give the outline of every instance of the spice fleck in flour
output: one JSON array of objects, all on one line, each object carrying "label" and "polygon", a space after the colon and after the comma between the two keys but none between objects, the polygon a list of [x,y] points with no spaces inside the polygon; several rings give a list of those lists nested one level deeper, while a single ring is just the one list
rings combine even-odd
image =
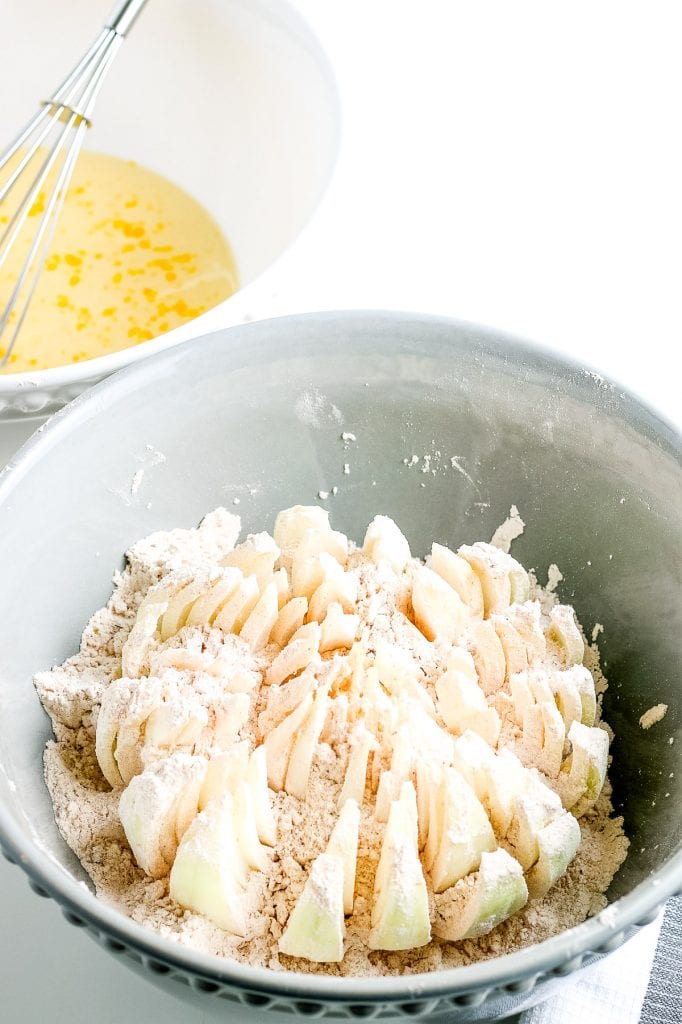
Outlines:
[{"label": "spice fleck in flour", "polygon": [[397,525],[380,515],[369,526],[362,549],[331,529],[324,509],[296,507],[279,514],[273,534],[253,534],[239,545],[240,519],[219,508],[196,529],[153,534],[131,549],[107,607],[93,615],[75,657],[36,678],[38,693],[53,722],[54,737],[45,750],[45,774],[59,829],[91,878],[99,897],[145,927],[199,950],[258,966],[345,975],[406,974],[468,964],[542,941],[604,909],[606,889],[627,853],[621,818],[613,817],[606,769],[610,731],[599,719],[604,686],[596,645],[587,646],[570,607],[557,603],[555,566],[544,589],[507,552],[523,525],[516,509],[494,545],[477,543],[454,552],[435,544],[426,563],[413,558]]}]

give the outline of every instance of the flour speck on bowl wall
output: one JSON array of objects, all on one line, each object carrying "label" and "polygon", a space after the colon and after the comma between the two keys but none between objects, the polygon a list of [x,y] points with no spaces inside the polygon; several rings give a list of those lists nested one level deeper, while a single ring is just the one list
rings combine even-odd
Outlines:
[{"label": "flour speck on bowl wall", "polygon": [[[277,1021],[304,1006],[319,1016],[484,1020],[545,999],[569,975],[627,940],[682,883],[677,781],[679,630],[656,609],[675,606],[681,480],[679,436],[633,398],[564,361],[493,331],[426,316],[328,313],[247,324],[159,355],[124,371],[55,417],[0,479],[0,561],[27,582],[26,601],[2,601],[3,679],[13,712],[0,720],[0,840],[5,851],[101,943],[178,996],[237,1020],[257,1012]],[[446,737],[461,771],[496,729],[525,774],[540,765],[562,793],[555,820],[568,822],[595,790],[563,791],[573,769],[559,740],[569,718],[573,755],[601,719],[609,724],[609,783],[581,819],[582,843],[552,893],[523,907],[523,891],[542,884],[517,833],[504,842],[479,814],[479,864],[453,918],[441,912],[455,890],[445,833],[418,835],[427,767],[393,756],[368,760],[367,791],[384,795],[363,801],[353,914],[346,914],[347,845],[361,796],[343,758],[345,709],[352,709],[359,685],[364,708],[383,707],[370,747],[399,710],[410,712],[403,753]],[[246,850],[239,839],[250,813],[233,816],[233,804],[261,799],[253,743],[239,754],[254,783],[198,813],[187,830],[151,832],[130,815],[150,776],[169,779],[155,761],[169,735],[158,703],[146,706],[151,729],[145,740],[124,694],[149,693],[162,678],[188,708],[184,674],[229,658],[235,690],[223,695],[237,743],[260,730],[264,747],[287,755],[267,786],[285,846],[273,844],[264,810]],[[188,865],[203,857],[215,820],[229,824],[246,859],[273,864],[272,915],[252,963],[234,937],[241,921],[210,922],[218,907]],[[542,735],[533,731],[533,679],[518,661],[521,598],[539,602],[540,634],[559,658],[562,693]],[[385,916],[393,858],[399,850],[415,881],[410,951],[399,952]],[[504,922],[488,931],[471,909],[478,877],[491,880],[502,863],[510,878]],[[315,909],[315,879],[327,879],[325,965],[317,965],[296,922]],[[317,509],[307,542],[318,559],[309,566],[275,516],[298,506]],[[172,753],[197,765],[217,707],[213,680],[208,703],[192,697],[195,754]],[[303,735],[311,737],[310,706],[317,708],[319,756],[309,761],[291,715],[300,712]],[[114,877],[128,894],[128,913],[93,893],[89,875],[103,894]],[[61,837],[40,763],[47,743],[47,774],[60,826],[86,863],[86,874]],[[472,773],[464,789],[472,816],[490,800]],[[128,550],[132,555],[109,610],[94,619],[77,654],[84,624],[108,601]],[[250,867],[244,883],[223,878],[222,898],[246,892],[260,869]],[[297,411],[311,394],[334,416],[301,417]],[[452,929],[436,963],[426,929]],[[181,412],[166,385],[170,375],[185,385]],[[644,730],[639,718],[661,704],[666,714]],[[529,717],[505,714],[511,702],[530,701]],[[423,900],[419,871],[442,889]],[[325,976],[344,967],[338,951],[355,967],[346,978]],[[595,691],[570,689],[569,679],[594,680]],[[169,885],[165,866],[175,854],[181,866]],[[30,681],[36,674],[55,732]],[[163,454],[138,476],[146,452]],[[131,796],[117,804],[118,774]],[[44,493],[53,495],[49,520],[42,513]],[[295,835],[307,826],[305,857]],[[390,696],[395,677],[408,692]],[[384,867],[363,873],[376,854]],[[295,746],[280,745],[287,728]],[[332,702],[336,715],[319,725]],[[10,639],[31,634],[30,646]]]}]

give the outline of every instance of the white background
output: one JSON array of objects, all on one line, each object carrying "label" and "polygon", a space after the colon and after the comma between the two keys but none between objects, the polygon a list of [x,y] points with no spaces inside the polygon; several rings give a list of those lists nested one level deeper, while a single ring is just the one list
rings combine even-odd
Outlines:
[{"label": "white background", "polygon": [[673,418],[679,418],[677,394],[682,334],[682,147],[681,143],[682,67],[679,50],[682,10],[677,2],[610,0],[460,2],[456,0],[297,0],[324,42],[340,77],[345,118],[344,149],[328,201],[280,277],[272,312],[352,306],[384,306],[442,313],[494,325],[558,349],[619,379]]},{"label": "white background", "polygon": [[[254,315],[340,307],[390,307],[444,313],[501,327],[558,349],[626,383],[671,418],[679,421],[680,273],[682,269],[682,152],[679,141],[682,88],[678,2],[611,0],[499,0],[295,0],[323,39],[339,77],[345,122],[343,147],[334,183],[314,224],[254,293]],[[19,870],[0,863],[0,1007],[17,1007],[9,1024],[148,1024],[197,1024],[205,1019],[141,981],[64,922],[56,906],[31,895]]]}]

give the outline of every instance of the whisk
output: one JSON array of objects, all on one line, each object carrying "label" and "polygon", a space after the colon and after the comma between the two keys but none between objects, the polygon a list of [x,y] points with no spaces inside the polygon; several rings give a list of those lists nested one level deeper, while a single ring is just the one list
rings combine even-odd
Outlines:
[{"label": "whisk", "polygon": [[[91,117],[95,102],[108,70],[124,38],[148,0],[120,0],[110,14],[97,38],[72,71],[0,157],[0,174],[6,171],[16,156],[18,163],[0,189],[0,209],[14,189],[20,196],[0,238],[0,274],[12,248],[21,236],[31,211],[38,209],[42,213],[20,273],[0,314],[0,371],[8,363],[33,297],[54,230]],[[49,178],[53,180],[53,185],[41,211],[38,202],[42,190]],[[42,160],[36,170],[36,160]]]}]

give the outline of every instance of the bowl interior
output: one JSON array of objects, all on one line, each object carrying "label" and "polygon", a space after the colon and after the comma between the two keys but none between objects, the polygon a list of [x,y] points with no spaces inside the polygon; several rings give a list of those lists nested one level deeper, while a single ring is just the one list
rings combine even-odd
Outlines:
[{"label": "bowl interior", "polygon": [[[84,877],[57,832],[41,773],[41,752],[50,731],[31,684],[32,673],[73,654],[88,616],[108,599],[112,571],[130,543],[155,529],[195,525],[206,511],[222,503],[242,516],[245,531],[271,527],[276,510],[295,502],[316,503],[318,491],[339,492],[325,501],[336,527],[361,540],[367,522],[380,511],[396,518],[417,554],[424,556],[433,539],[452,545],[488,538],[515,502],[527,525],[514,553],[543,579],[550,562],[558,563],[566,579],[559,592],[574,604],[587,632],[602,622],[601,648],[610,683],[604,714],[616,731],[612,779],[633,848],[610,893],[619,897],[647,878],[680,844],[682,710],[679,671],[682,624],[679,605],[682,496],[679,438],[653,414],[597,377],[490,332],[445,321],[386,314],[321,314],[246,325],[164,353],[125,370],[61,412],[0,482],[0,651],[0,801],[30,846],[34,842],[72,877]],[[642,712],[660,701],[671,707],[664,721],[645,733],[637,723]],[[146,471],[135,495],[130,484],[140,467]],[[344,445],[343,430],[357,438]]]},{"label": "bowl interior", "polygon": [[[119,52],[98,101],[93,127],[87,141],[88,147],[139,161],[185,188],[215,216],[234,248],[242,284],[250,283],[293,241],[312,214],[329,179],[337,146],[338,118],[335,86],[324,56],[302,19],[284,0],[165,0],[148,4]],[[112,0],[72,0],[67,4],[55,4],[48,0],[9,0],[3,7],[3,27],[12,41],[0,68],[0,92],[17,100],[0,105],[0,147],[10,141],[41,100],[55,88],[95,36],[112,5]]]}]

